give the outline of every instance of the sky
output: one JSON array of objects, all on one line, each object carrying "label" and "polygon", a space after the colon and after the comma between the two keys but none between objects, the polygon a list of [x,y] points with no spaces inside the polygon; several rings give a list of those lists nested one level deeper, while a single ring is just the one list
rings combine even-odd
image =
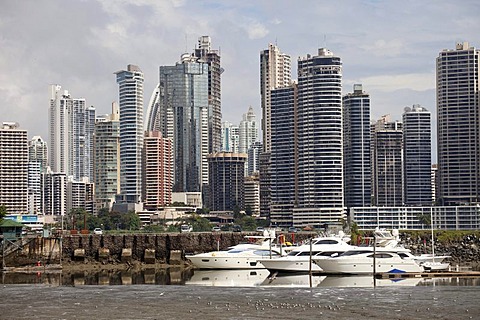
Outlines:
[{"label": "sky", "polygon": [[471,0],[335,1],[306,0],[302,1],[262,0],[223,1],[151,0],[0,0],[0,121],[18,122],[23,129],[27,129],[29,138],[38,134],[47,141],[48,132],[49,84],[59,84],[75,98],[85,98],[87,105],[95,106],[97,115],[110,113],[112,102],[118,100],[118,89],[114,73],[125,69],[128,64],[138,65],[144,73],[144,102],[146,106],[158,81],[159,65],[175,65],[182,53],[193,52],[199,36],[208,35],[212,38],[212,48],[220,50],[222,66],[225,70],[222,76],[222,120],[238,124],[251,105],[261,121],[259,77],[259,54],[270,43],[276,43],[281,51],[292,56],[292,78],[296,79],[296,62],[298,58],[317,54],[318,48],[326,47],[343,60],[343,93],[352,92],[354,83],[361,83],[371,97],[371,118],[376,121],[381,115],[390,114],[393,120],[400,120],[405,107],[420,104],[432,112],[432,122],[435,141],[435,60],[442,49],[454,49],[455,43],[467,41],[474,47],[480,47],[480,1]]}]

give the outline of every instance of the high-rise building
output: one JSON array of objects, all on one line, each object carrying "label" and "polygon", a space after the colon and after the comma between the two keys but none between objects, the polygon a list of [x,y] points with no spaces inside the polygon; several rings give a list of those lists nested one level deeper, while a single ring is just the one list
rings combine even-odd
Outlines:
[{"label": "high-rise building", "polygon": [[42,206],[41,210],[45,215],[49,215],[62,216],[67,214],[67,177],[65,173],[55,173],[50,170],[50,168],[47,168],[46,172],[42,173]]},{"label": "high-rise building", "polygon": [[71,177],[67,179],[66,198],[66,209],[68,213],[75,209],[83,209],[89,214],[95,214],[94,184],[85,179],[82,181],[75,181]]},{"label": "high-rise building", "polygon": [[286,87],[291,84],[291,57],[284,53],[282,53],[276,44],[269,44],[267,49],[260,52],[260,88],[262,115],[263,152],[260,155],[260,167],[259,176],[260,186],[260,208],[261,216],[268,217],[270,216],[271,195],[270,194],[271,189],[270,182],[270,171],[271,131],[271,90],[278,88]]},{"label": "high-rise building", "polygon": [[247,153],[249,148],[253,143],[257,141],[258,137],[258,126],[255,114],[252,107],[250,106],[247,113],[244,114],[239,126],[239,153]]},{"label": "high-rise building", "polygon": [[3,122],[0,133],[0,205],[5,205],[8,214],[24,214],[28,213],[28,168],[29,170],[27,131],[20,129],[18,123],[7,122]]},{"label": "high-rise building", "polygon": [[145,209],[154,211],[170,204],[172,199],[173,177],[173,162],[172,141],[167,138],[163,138],[161,133],[157,131],[145,132],[143,155],[143,187],[144,189],[143,194],[144,198],[143,200]]},{"label": "high-rise building", "polygon": [[244,200],[245,210],[248,215],[249,210],[252,216],[258,216],[260,213],[260,189],[258,171],[256,174],[245,177],[244,186]]},{"label": "high-rise building", "polygon": [[158,123],[160,127],[153,130],[162,132],[163,137],[173,140],[174,166],[175,173],[173,192],[201,192],[204,185],[208,184],[208,166],[207,157],[209,149],[208,124],[208,87],[209,65],[200,59],[189,54],[183,54],[180,62],[173,66],[160,66],[160,84],[159,107],[156,116],[158,120],[153,122]]},{"label": "high-rise building", "polygon": [[208,154],[209,173],[209,193],[210,197],[209,202],[209,208],[213,211],[232,211],[236,209],[240,210],[244,210],[244,170],[245,162],[247,158],[247,154],[222,152],[220,153]]},{"label": "high-rise building", "polygon": [[116,72],[116,81],[119,86],[119,106],[120,136],[120,196],[116,199],[124,203],[139,203],[141,199],[141,189],[142,178],[141,173],[143,138],[143,86],[144,78],[143,73],[138,66],[132,65],[128,65],[126,70]]},{"label": "high-rise building", "polygon": [[41,200],[42,202],[41,195],[42,195],[41,188],[41,172],[42,174],[41,165],[39,162],[29,161],[28,164],[28,213],[33,214],[37,214],[41,213]]},{"label": "high-rise building", "polygon": [[320,48],[316,56],[307,56],[298,60],[298,154],[298,205],[293,212],[293,225],[298,226],[312,225],[317,226],[332,222],[337,222],[345,217],[345,211],[343,197],[343,162],[342,119],[342,63],[340,57],[336,56],[328,49]]},{"label": "high-rise building", "polygon": [[260,162],[259,157],[260,159],[260,154],[263,150],[263,146],[262,142],[258,141],[257,141],[252,144],[248,150],[248,160],[247,171],[247,175],[250,176],[256,173],[257,175],[259,172]]},{"label": "high-rise building", "polygon": [[297,116],[298,88],[296,84],[291,85],[293,86],[281,88],[271,90],[271,161],[270,168],[271,176],[270,180],[271,192],[271,197],[270,218],[272,222],[282,226],[291,226],[293,223],[293,209],[298,200],[297,179],[297,163],[298,159],[297,155],[298,147],[296,143],[297,139]]},{"label": "high-rise building", "polygon": [[270,152],[261,152],[259,156],[259,172],[260,194],[260,217],[270,218],[271,193],[270,181],[271,175],[270,168],[270,164],[271,156]]},{"label": "high-rise building", "polygon": [[373,163],[372,167],[373,173],[373,188],[374,202],[376,206],[403,206],[403,162],[402,143],[403,139],[402,124],[397,121],[391,122],[389,116],[384,116],[373,125],[374,129],[372,140],[373,142]]},{"label": "high-rise building", "polygon": [[[258,126],[257,122],[255,118],[255,114],[252,107],[250,105],[248,112],[244,114],[240,122],[239,127],[239,152],[242,153],[248,154],[250,147],[257,141],[258,137]],[[249,175],[248,174],[248,168],[249,162],[248,164],[248,160],[245,164],[245,176]]]},{"label": "high-rise building", "polygon": [[95,193],[97,208],[111,208],[117,194],[120,194],[120,145],[119,141],[120,131],[119,112],[117,103],[112,103],[112,114],[97,117],[95,127],[95,158],[94,156],[95,170],[94,178],[95,186]]},{"label": "high-rise building", "polygon": [[282,53],[278,47],[273,44],[269,44],[267,49],[260,52],[260,90],[261,98],[262,120],[263,143],[265,152],[270,152],[271,144],[271,106],[270,91],[273,89],[289,86],[291,83],[291,59],[289,55]]},{"label": "high-rise building", "polygon": [[28,154],[29,158],[28,173],[28,197],[29,201],[28,205],[29,209],[28,212],[32,214],[41,213],[41,197],[42,193],[41,188],[41,173],[46,171],[48,155],[47,143],[39,136],[34,136],[29,142],[28,146],[29,150]]},{"label": "high-rise building", "polygon": [[95,119],[95,108],[86,106],[85,99],[75,99],[65,90],[61,93],[61,85],[50,85],[50,91],[51,95],[50,100],[49,117],[50,121],[49,128],[49,155],[48,160],[53,172],[63,172],[77,180],[87,177],[93,182],[93,135]]},{"label": "high-rise building", "polygon": [[470,203],[478,203],[480,199],[480,154],[479,150],[480,140],[480,101],[479,97],[480,87],[479,75],[480,57],[480,50],[470,46],[467,42],[457,44],[454,50],[443,50],[436,59],[437,127],[438,152],[439,200],[441,205],[458,205]]},{"label": "high-rise building", "polygon": [[345,205],[348,207],[366,207],[371,205],[372,190],[371,181],[371,162],[370,145],[371,141],[370,126],[370,98],[369,94],[364,92],[361,84],[355,84],[353,92],[348,94],[343,97],[343,133],[344,183]]},{"label": "high-rise building", "polygon": [[223,121],[225,122],[222,122],[222,140],[221,147],[222,151],[238,153],[239,147],[239,127],[227,121]]},{"label": "high-rise building", "polygon": [[208,121],[209,143],[209,153],[212,153],[220,151],[221,145],[221,121],[222,117],[221,110],[221,75],[223,72],[220,62],[220,54],[219,50],[211,50],[211,38],[208,36],[202,36],[198,38],[198,45],[193,55],[208,64]]},{"label": "high-rise building", "polygon": [[34,136],[29,142],[28,147],[29,145],[29,162],[36,162],[40,164],[40,170],[45,171],[47,166],[48,160],[48,152],[47,143],[39,136]]},{"label": "high-rise building", "polygon": [[404,193],[404,204],[410,206],[432,206],[431,171],[431,113],[425,108],[418,105],[414,105],[411,107],[406,107],[403,114],[403,171],[404,177],[403,181]]}]

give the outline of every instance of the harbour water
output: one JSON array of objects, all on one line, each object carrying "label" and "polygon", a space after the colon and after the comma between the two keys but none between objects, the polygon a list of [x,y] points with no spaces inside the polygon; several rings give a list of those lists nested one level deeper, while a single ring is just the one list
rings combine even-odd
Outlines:
[{"label": "harbour water", "polygon": [[209,271],[197,270],[188,272],[144,270],[140,272],[107,272],[64,274],[3,274],[0,295],[0,319],[358,319],[478,319],[480,315],[480,278],[415,278],[374,280],[371,276],[353,277],[293,275],[270,277],[265,270],[223,271]]}]

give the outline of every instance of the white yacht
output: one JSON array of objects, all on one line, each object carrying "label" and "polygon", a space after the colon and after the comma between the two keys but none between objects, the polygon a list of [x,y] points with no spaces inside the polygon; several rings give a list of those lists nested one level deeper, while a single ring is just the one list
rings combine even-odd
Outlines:
[{"label": "white yacht", "polygon": [[257,260],[276,259],[286,254],[286,248],[281,246],[274,245],[273,242],[275,239],[275,234],[274,230],[265,230],[264,235],[262,236],[246,236],[251,240],[257,240],[257,243],[245,243],[230,247],[228,249],[196,254],[194,255],[186,255],[186,258],[190,260],[194,266],[200,269],[263,269],[266,267]]},{"label": "white yacht", "polygon": [[338,255],[346,251],[350,250],[355,247],[348,244],[350,238],[345,236],[342,232],[338,235],[334,235],[325,237],[320,237],[312,239],[312,244],[304,244],[295,248],[286,256],[275,259],[266,259],[258,260],[272,273],[294,273],[309,272],[310,270],[313,272],[322,272],[321,268],[317,265],[310,261],[310,257],[314,258],[329,257],[333,255]]},{"label": "white yacht", "polygon": [[368,248],[364,250],[357,249],[345,252],[337,257],[322,259],[314,258],[313,260],[325,273],[334,274],[373,274],[374,272],[379,273],[403,273],[407,272],[412,273],[419,273],[424,271],[423,267],[419,265],[416,261],[409,256],[402,258],[399,254],[392,251],[388,251],[382,250],[374,252]]}]

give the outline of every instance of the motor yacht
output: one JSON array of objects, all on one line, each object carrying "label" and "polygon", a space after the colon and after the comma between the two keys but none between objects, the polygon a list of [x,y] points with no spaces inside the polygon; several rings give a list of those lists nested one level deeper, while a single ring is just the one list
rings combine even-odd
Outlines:
[{"label": "motor yacht", "polygon": [[424,268],[417,263],[414,259],[406,255],[402,258],[398,253],[391,251],[382,251],[382,250],[374,252],[368,248],[363,249],[365,250],[358,249],[347,251],[336,257],[319,259],[314,257],[313,262],[316,264],[322,269],[324,273],[333,274],[373,274],[374,272],[379,273],[403,273],[407,272],[412,273],[423,272]]},{"label": "motor yacht", "polygon": [[280,246],[273,243],[275,239],[275,230],[265,230],[264,235],[262,236],[246,236],[251,241],[257,241],[254,243],[243,243],[230,247],[225,250],[221,250],[191,255],[186,255],[186,258],[189,259],[194,266],[200,269],[265,269],[264,265],[258,261],[260,260],[275,259],[287,254],[286,247]]},{"label": "motor yacht", "polygon": [[258,260],[272,273],[304,273],[312,271],[314,273],[322,271],[320,267],[312,262],[311,263],[311,258],[331,257],[333,255],[338,255],[346,251],[355,248],[347,243],[351,239],[342,233],[341,234],[322,237],[313,238],[311,244],[304,244],[295,248],[285,256],[277,259],[266,259]]}]

